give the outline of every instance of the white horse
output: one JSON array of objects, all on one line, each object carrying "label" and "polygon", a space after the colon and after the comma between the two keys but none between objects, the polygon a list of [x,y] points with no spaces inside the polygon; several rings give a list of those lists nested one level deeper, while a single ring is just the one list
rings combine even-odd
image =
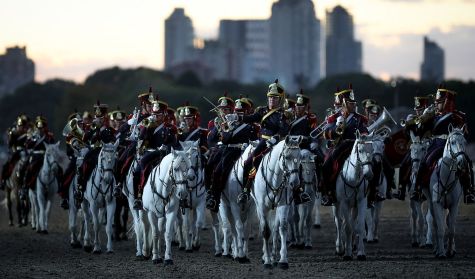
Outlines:
[{"label": "white horse", "polygon": [[47,235],[48,220],[52,202],[53,202],[58,189],[58,180],[57,180],[60,167],[59,162],[60,153],[59,146],[60,142],[59,141],[55,144],[45,144],[46,148],[43,160],[43,164],[36,180],[36,191],[29,190],[30,200],[33,208],[32,215],[36,215],[37,225],[36,231]]},{"label": "white horse", "polygon": [[[187,198],[187,187],[189,183],[195,179],[194,172],[191,168],[191,163],[186,151],[175,151],[172,147],[172,152],[164,157],[159,165],[153,169],[145,185],[142,199],[144,210],[147,211],[148,221],[151,227],[153,241],[152,258],[154,265],[163,261],[160,256],[161,237],[164,232],[166,248],[165,253],[165,265],[169,265],[173,264],[171,250],[176,220],[180,205],[180,200]],[[148,224],[144,222],[144,226],[145,234],[148,235],[149,228]],[[150,250],[149,242],[146,242],[146,251]],[[166,229],[163,228],[166,220]]]},{"label": "white horse", "polygon": [[[383,205],[383,201],[376,201],[373,208],[367,209],[366,214],[366,219],[367,231],[366,238],[368,243],[377,243],[379,240],[379,224],[380,216]],[[372,179],[377,179],[378,191],[384,195],[386,194],[387,186],[387,180],[384,173],[382,164],[384,149],[385,149],[384,138],[380,136],[373,138],[373,162],[380,165],[381,169],[380,176]]]},{"label": "white horse", "polygon": [[[411,218],[411,235],[412,247],[432,247],[432,227],[433,229],[431,209],[429,211],[430,201],[428,204],[425,217],[423,211],[423,201],[410,200]],[[419,136],[415,136],[411,131],[411,139],[412,143],[410,148],[412,165],[410,178],[411,186],[408,192],[414,192],[416,185],[421,162],[425,156],[429,145],[429,141],[425,139],[423,141]],[[427,228],[426,236],[424,238],[424,227],[425,223]]]},{"label": "white horse", "polygon": [[352,260],[352,252],[354,236],[358,236],[357,255],[357,260],[366,260],[365,248],[363,240],[367,205],[368,181],[372,179],[373,174],[371,165],[373,148],[370,136],[362,135],[357,131],[356,137],[350,157],[345,162],[341,171],[338,176],[336,184],[336,194],[337,200],[335,214],[336,212],[336,221],[340,223],[337,227],[337,239],[342,238],[341,235],[344,231],[343,243],[337,243],[337,254],[344,248],[344,260]]},{"label": "white horse", "polygon": [[[312,201],[296,206],[296,213],[298,214],[298,218],[296,244],[298,248],[312,249],[312,237],[311,233],[312,223],[312,211],[314,207],[315,199],[310,200]],[[316,187],[318,184],[316,173],[315,162],[315,157],[312,153],[307,150],[302,150],[301,154],[302,158],[301,164],[302,168],[301,178],[302,178],[301,182],[305,191],[312,197],[316,197]]]},{"label": "white horse", "polygon": [[[201,245],[200,236],[200,230],[203,226],[205,221],[205,198],[206,190],[204,186],[204,169],[201,162],[201,155],[199,143],[199,140],[195,141],[190,141],[180,142],[183,149],[187,151],[187,156],[190,158],[191,170],[193,170],[195,179],[188,184],[187,188],[188,196],[181,201],[181,212],[184,213],[179,223],[179,229],[180,247],[184,247],[187,252],[191,252],[194,250],[199,250]],[[184,241],[183,241],[183,233],[184,235]]]},{"label": "white horse", "polygon": [[[467,143],[464,134],[465,127],[459,128],[454,128],[449,124],[449,134],[445,146],[442,158],[438,161],[437,166],[431,176],[430,189],[430,200],[432,203],[434,220],[436,224],[436,238],[437,242],[436,249],[436,257],[440,258],[453,257],[456,252],[454,239],[456,218],[458,214],[459,206],[462,194],[462,188],[459,179],[459,172],[467,167],[465,148]],[[447,235],[447,251],[444,240]],[[449,213],[446,215],[446,210]]]},{"label": "white horse", "polygon": [[101,224],[99,218],[99,209],[106,209],[107,219],[106,227],[107,241],[107,253],[113,253],[112,238],[112,226],[116,203],[115,199],[112,194],[113,189],[113,185],[115,185],[114,170],[116,161],[116,150],[119,143],[117,140],[115,144],[104,144],[99,154],[97,165],[94,169],[91,176],[88,181],[85,193],[85,197],[89,204],[90,210],[92,216],[94,228],[94,246],[93,253],[97,254],[101,253],[99,234]]},{"label": "white horse", "polygon": [[314,221],[313,222],[313,228],[318,229],[322,228],[321,227],[321,200],[322,196],[320,192],[319,193],[318,188],[317,186],[317,191],[315,191],[315,199],[313,211]]},{"label": "white horse", "polygon": [[248,244],[250,229],[250,215],[255,213],[255,205],[253,200],[242,206],[237,202],[239,194],[242,193],[244,172],[244,163],[251,154],[255,148],[255,141],[246,147],[244,151],[238,159],[233,165],[225,184],[221,196],[221,200],[219,213],[223,222],[223,245],[224,255],[227,255],[231,246],[229,241],[232,237],[232,256],[241,263],[249,262],[248,253]]},{"label": "white horse", "polygon": [[[288,221],[289,209],[292,202],[293,194],[293,188],[300,185],[299,171],[301,156],[299,145],[302,137],[288,136],[282,141],[275,145],[269,153],[264,156],[256,174],[252,195],[256,203],[257,212],[259,220],[260,230],[263,237],[263,256],[264,268],[271,268],[277,253],[277,239],[279,233],[280,235],[280,258],[277,266],[283,269],[288,269],[287,246],[286,244],[289,224]],[[273,248],[271,253],[269,242],[272,235],[273,237]]]},{"label": "white horse", "polygon": [[[80,232],[82,227],[83,238],[83,244],[82,246],[86,252],[91,252],[93,248],[91,244],[90,236],[89,231],[89,222],[86,221],[91,219],[92,217],[90,213],[88,202],[84,199],[81,204],[77,204],[74,192],[77,188],[77,184],[78,176],[79,169],[82,164],[84,157],[88,149],[86,147],[75,153],[76,159],[76,172],[69,188],[68,197],[69,195],[69,200],[68,221],[70,233],[70,244],[72,248],[81,248],[81,244],[80,241],[81,237]],[[78,232],[78,224],[77,220],[80,212],[82,212],[83,220],[78,223],[83,225]]]},{"label": "white horse", "polygon": [[[27,201],[20,200],[20,193],[22,186],[22,178],[20,178],[20,171],[27,162],[27,158],[26,153],[22,151],[19,159],[13,168],[11,176],[7,179],[5,192],[6,192],[7,207],[9,216],[9,226],[13,226],[13,219],[12,204],[14,199],[16,202],[16,206],[18,222],[18,226],[26,226],[28,221],[28,206]],[[31,221],[32,229],[36,229],[36,221],[32,217]]]}]

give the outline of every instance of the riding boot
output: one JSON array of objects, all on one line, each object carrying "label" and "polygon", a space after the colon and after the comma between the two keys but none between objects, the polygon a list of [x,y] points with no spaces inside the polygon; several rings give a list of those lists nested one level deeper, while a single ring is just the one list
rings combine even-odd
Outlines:
[{"label": "riding boot", "polygon": [[207,192],[206,201],[206,208],[213,212],[217,212],[216,213],[219,211],[220,197],[219,193],[216,192],[212,190],[208,190]]},{"label": "riding boot", "polygon": [[406,185],[400,185],[398,189],[397,193],[395,193],[393,194],[393,198],[395,198],[399,200],[404,201],[405,199],[406,189]]},{"label": "riding boot", "polygon": [[471,168],[466,168],[460,172],[460,182],[462,186],[464,195],[464,203],[467,204],[471,204],[475,203],[475,197],[474,192],[475,194],[473,183],[473,174],[471,170]]},{"label": "riding boot", "polygon": [[297,205],[306,203],[311,201],[312,200],[310,196],[307,192],[305,192],[303,188],[299,187],[293,189],[293,194],[294,204]]},{"label": "riding boot", "polygon": [[67,198],[63,198],[61,201],[60,206],[62,208],[65,210],[68,210],[69,208],[69,202]]},{"label": "riding boot", "polygon": [[134,196],[135,198],[133,208],[137,210],[139,210],[143,209],[142,200],[142,194],[139,189],[139,186],[141,178],[141,173],[139,172],[135,172],[133,175],[133,184]]},{"label": "riding boot", "polygon": [[250,199],[250,193],[254,180],[256,173],[256,169],[253,165],[251,159],[247,159],[249,160],[245,162],[243,169],[243,187],[242,192],[238,195],[237,200],[238,204],[245,205]]},{"label": "riding boot", "polygon": [[113,190],[113,196],[117,198],[120,197],[122,190],[122,183],[118,183],[117,186],[116,184]]}]

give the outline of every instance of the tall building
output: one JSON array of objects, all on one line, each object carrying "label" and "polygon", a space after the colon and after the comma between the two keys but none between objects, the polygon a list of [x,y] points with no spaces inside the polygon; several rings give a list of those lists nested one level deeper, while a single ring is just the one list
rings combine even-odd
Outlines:
[{"label": "tall building", "polygon": [[270,61],[270,45],[269,20],[221,20],[219,31],[219,44],[224,48],[226,68],[225,71],[225,79],[232,80],[236,80],[245,83],[252,83],[260,81],[268,81],[269,77]]},{"label": "tall building", "polygon": [[176,8],[170,16],[165,21],[165,70],[168,70],[172,67],[184,62],[188,62],[193,49],[194,32],[191,19],[185,15],[185,12],[183,8]]},{"label": "tall building", "polygon": [[14,46],[16,47],[7,48],[5,54],[0,56],[0,96],[8,93],[12,93],[19,87],[27,83],[34,81],[35,71],[35,66],[33,61],[27,57],[26,51],[26,47],[22,47]]},{"label": "tall building", "polygon": [[361,42],[355,40],[354,35],[354,29],[353,18],[343,7],[338,5],[331,11],[326,12],[326,76],[348,73],[357,73],[362,72],[362,46]]},{"label": "tall building", "polygon": [[290,91],[296,91],[300,88],[312,86],[316,84],[320,78],[320,23],[315,14],[314,3],[310,0],[280,0],[272,5],[272,14],[270,20],[270,34],[271,66],[270,73],[276,77]]},{"label": "tall building", "polygon": [[426,37],[424,37],[424,59],[421,65],[420,76],[421,80],[439,83],[444,80],[445,66],[444,51],[438,44],[433,41],[431,41]]}]

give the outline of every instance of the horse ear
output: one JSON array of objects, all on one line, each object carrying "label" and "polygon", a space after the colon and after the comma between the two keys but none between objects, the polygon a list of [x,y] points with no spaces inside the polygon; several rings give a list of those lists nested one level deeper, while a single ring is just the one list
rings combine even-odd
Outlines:
[{"label": "horse ear", "polygon": [[454,128],[451,122],[448,127],[449,134],[450,133],[452,133]]},{"label": "horse ear", "polygon": [[199,145],[200,140],[198,138],[194,143],[194,144],[197,148]]},{"label": "horse ear", "polygon": [[55,143],[56,147],[58,147],[60,146],[60,141],[58,140],[56,144]]},{"label": "horse ear", "polygon": [[465,132],[467,129],[467,125],[465,124],[461,127],[461,131],[465,133]]},{"label": "horse ear", "polygon": [[416,136],[415,136],[413,131],[411,129],[410,131],[410,135],[412,142],[415,142],[416,140]]},{"label": "horse ear", "polygon": [[179,143],[183,150],[186,148],[186,147],[183,141],[180,140]]},{"label": "horse ear", "polygon": [[285,144],[288,144],[289,142],[289,138],[288,134],[285,138]]},{"label": "horse ear", "polygon": [[172,146],[171,148],[171,152],[174,157],[176,156],[176,152],[174,148]]}]

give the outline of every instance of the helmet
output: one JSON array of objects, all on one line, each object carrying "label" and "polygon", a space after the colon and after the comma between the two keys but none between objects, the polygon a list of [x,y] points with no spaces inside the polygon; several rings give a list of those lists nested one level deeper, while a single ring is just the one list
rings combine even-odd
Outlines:
[{"label": "helmet", "polygon": [[278,83],[278,79],[277,79],[273,82],[275,83],[270,84],[268,88],[267,97],[280,97],[280,98],[284,97],[285,91],[282,85]]},{"label": "helmet", "polygon": [[35,127],[39,129],[47,127],[47,123],[46,118],[45,118],[42,116],[37,116],[35,120]]},{"label": "helmet", "polygon": [[106,116],[108,112],[108,105],[106,104],[101,104],[98,100],[95,106],[94,104],[95,113],[95,117],[98,118]]}]

